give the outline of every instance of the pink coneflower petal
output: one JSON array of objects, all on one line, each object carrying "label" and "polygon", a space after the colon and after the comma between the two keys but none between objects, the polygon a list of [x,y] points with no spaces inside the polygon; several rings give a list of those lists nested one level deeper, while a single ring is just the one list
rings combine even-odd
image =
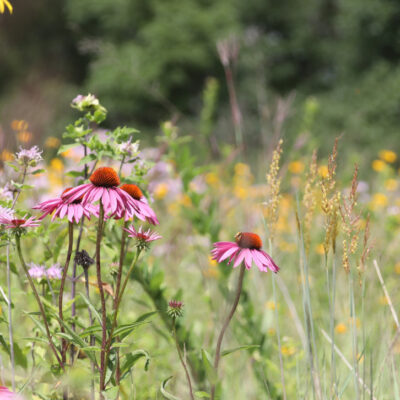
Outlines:
[{"label": "pink coneflower petal", "polygon": [[221,262],[228,259],[228,266],[233,261],[233,268],[235,268],[243,262],[247,270],[250,269],[253,263],[257,266],[260,271],[265,272],[269,271],[278,272],[279,268],[268,254],[261,249],[262,245],[262,242],[259,236],[253,233],[247,232],[241,232],[236,235],[235,242],[218,242],[214,243],[214,247],[211,252],[213,259]]}]

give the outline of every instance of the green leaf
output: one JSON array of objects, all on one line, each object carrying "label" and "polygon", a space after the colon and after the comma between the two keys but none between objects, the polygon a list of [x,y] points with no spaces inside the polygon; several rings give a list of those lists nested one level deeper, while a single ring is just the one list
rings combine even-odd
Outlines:
[{"label": "green leaf", "polygon": [[135,322],[131,324],[127,324],[121,325],[114,331],[113,338],[120,336],[121,341],[128,336],[139,326],[149,323],[150,322],[141,321],[143,322]]},{"label": "green leaf", "polygon": [[87,298],[85,294],[81,293],[80,294],[80,295],[84,301],[91,310],[94,315],[99,322],[100,326],[102,325],[102,319],[100,315],[93,304],[91,303],[90,299]]},{"label": "green leaf", "polygon": [[125,355],[125,360],[121,368],[121,375],[126,375],[132,368],[136,363],[136,362],[142,358],[145,358],[145,364],[144,368],[147,372],[150,361],[150,357],[147,351],[143,350],[142,348],[131,353]]},{"label": "green leaf", "polygon": [[197,391],[199,392],[195,392],[195,396],[201,398],[209,398],[211,397],[207,392],[201,391]]},{"label": "green leaf", "polygon": [[25,355],[19,346],[18,343],[14,342],[14,351],[15,359],[16,363],[25,369],[27,368],[28,362],[27,364],[27,359]]},{"label": "green leaf", "polygon": [[12,163],[7,161],[6,164],[10,167],[15,171],[17,172],[19,171],[19,167],[16,165]]},{"label": "green leaf", "polygon": [[45,169],[37,169],[33,171],[32,170],[31,174],[34,175],[42,173],[46,172],[45,171]]},{"label": "green leaf", "polygon": [[80,143],[78,142],[74,142],[76,143],[67,144],[60,146],[59,150],[58,150],[57,154],[60,154],[75,147],[80,146]]},{"label": "green leaf", "polygon": [[251,349],[258,348],[261,346],[259,345],[244,345],[238,347],[226,350],[221,353],[222,357],[226,356],[233,353],[237,351]]},{"label": "green leaf", "polygon": [[211,357],[207,351],[203,349],[201,350],[202,354],[202,359],[203,363],[206,373],[208,379],[211,384],[216,384],[216,383],[218,379],[217,372],[213,366],[213,365],[211,361]]},{"label": "green leaf", "polygon": [[39,328],[43,335],[47,336],[47,333],[44,324],[37,319],[33,317],[32,313],[29,313],[25,312],[25,314],[27,314],[37,326]]},{"label": "green leaf", "polygon": [[178,397],[174,396],[166,391],[165,389],[167,384],[173,377],[174,376],[170,376],[170,377],[163,381],[161,385],[160,390],[162,394],[166,399],[171,400],[180,400]]}]

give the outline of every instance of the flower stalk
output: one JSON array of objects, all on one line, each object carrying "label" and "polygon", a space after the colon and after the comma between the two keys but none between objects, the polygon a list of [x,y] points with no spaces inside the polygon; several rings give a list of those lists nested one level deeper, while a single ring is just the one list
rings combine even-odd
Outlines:
[{"label": "flower stalk", "polygon": [[29,283],[39,307],[42,317],[50,347],[56,358],[60,367],[65,370],[64,364],[53,342],[48,323],[43,305],[34,283],[30,275],[22,254],[20,240],[20,235],[17,234],[15,237],[16,239],[16,245],[18,254],[21,264]]},{"label": "flower stalk", "polygon": [[[218,374],[218,369],[220,361],[221,355],[221,348],[223,339],[226,331],[235,312],[239,302],[242,290],[244,274],[245,270],[245,264],[244,261],[241,265],[238,280],[235,296],[231,309],[223,325],[217,341],[217,343],[214,361],[214,368]],[[211,400],[215,400],[215,393],[216,385],[214,384],[211,389]]]},{"label": "flower stalk", "polygon": [[[73,223],[69,221],[68,228],[68,245],[67,256],[63,271],[63,274],[61,280],[59,294],[58,302],[59,310],[59,317],[61,322],[60,325],[61,332],[64,333],[65,331],[63,324],[64,320],[63,313],[63,298],[65,283],[67,275],[71,257],[73,248]],[[63,337],[61,349],[62,361],[64,365],[66,362],[67,342]]]}]

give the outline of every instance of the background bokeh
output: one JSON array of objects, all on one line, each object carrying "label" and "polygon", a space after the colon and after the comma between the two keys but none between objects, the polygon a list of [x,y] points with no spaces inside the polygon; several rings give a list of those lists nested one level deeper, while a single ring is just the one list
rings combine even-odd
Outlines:
[{"label": "background bokeh", "polygon": [[29,122],[35,144],[42,144],[48,135],[59,136],[70,117],[65,111],[75,94],[91,92],[97,95],[109,111],[108,124],[130,124],[140,129],[151,142],[162,120],[174,119],[192,135],[199,135],[204,91],[208,78],[214,77],[218,85],[216,92],[217,105],[212,128],[219,140],[231,143],[233,136],[224,73],[216,48],[216,41],[235,35],[240,47],[238,58],[234,68],[238,99],[243,116],[243,129],[247,148],[251,150],[269,142],[274,118],[283,100],[289,102],[282,132],[292,144],[301,133],[301,144],[312,149],[318,146],[325,155],[333,142],[327,139],[343,133],[346,142],[345,151],[362,164],[369,163],[384,139],[385,147],[395,146],[398,134],[400,113],[400,68],[400,3],[388,0],[310,0],[301,4],[294,0],[249,0],[245,2],[236,0],[173,0],[169,1],[107,0],[42,0],[38,1],[18,0],[14,2],[14,13],[0,15],[0,130],[12,142],[10,121],[23,118]]}]

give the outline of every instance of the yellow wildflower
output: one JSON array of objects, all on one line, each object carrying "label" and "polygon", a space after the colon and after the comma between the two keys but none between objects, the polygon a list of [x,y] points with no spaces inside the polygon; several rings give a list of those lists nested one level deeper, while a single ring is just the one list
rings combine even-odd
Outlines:
[{"label": "yellow wildflower", "polygon": [[296,353],[296,348],[292,345],[282,345],[281,349],[281,353],[286,356],[291,356]]},{"label": "yellow wildflower", "polygon": [[59,147],[61,143],[59,139],[57,137],[49,136],[46,140],[44,144],[45,147],[48,148],[55,148]]},{"label": "yellow wildflower", "polygon": [[271,310],[275,310],[276,306],[275,302],[273,301],[267,301],[266,306],[267,308]]},{"label": "yellow wildflower", "polygon": [[4,149],[1,153],[0,157],[2,161],[11,161],[15,158],[14,157],[12,153],[6,149]]},{"label": "yellow wildflower", "polygon": [[[11,123],[11,128],[15,131],[23,131],[28,129],[28,124],[26,121],[22,120],[13,120]],[[1,2],[3,0],[0,0],[0,4]]]},{"label": "yellow wildflower", "polygon": [[236,197],[242,200],[246,199],[248,194],[248,193],[247,189],[241,186],[235,186],[234,189],[234,193]]},{"label": "yellow wildflower", "polygon": [[300,161],[294,161],[289,163],[288,168],[289,171],[294,174],[299,174],[303,172],[304,170],[304,163]]},{"label": "yellow wildflower", "polygon": [[318,169],[318,171],[319,175],[323,178],[327,178],[329,173],[328,166],[326,165],[321,165]]},{"label": "yellow wildflower", "polygon": [[3,14],[5,10],[5,6],[7,7],[11,15],[13,11],[13,8],[11,4],[8,0],[0,0],[0,13]]},{"label": "yellow wildflower", "polygon": [[318,244],[315,248],[316,253],[322,255],[326,254],[325,253],[325,249],[324,244],[320,243],[321,244]]},{"label": "yellow wildflower", "polygon": [[20,131],[19,133],[18,131],[17,137],[18,141],[22,143],[27,143],[31,141],[33,136],[31,132],[27,131]]},{"label": "yellow wildflower", "polygon": [[216,268],[209,268],[203,271],[203,273],[204,277],[209,278],[214,278],[214,279],[218,278],[220,273],[218,269]]},{"label": "yellow wildflower", "polygon": [[207,173],[205,176],[206,183],[210,186],[214,186],[214,187],[218,186],[219,182],[219,179],[217,174],[213,172],[209,172],[211,173]]},{"label": "yellow wildflower", "polygon": [[160,183],[155,187],[154,196],[155,198],[160,200],[162,199],[168,194],[169,188],[167,183]]},{"label": "yellow wildflower", "polygon": [[54,170],[58,172],[62,172],[64,169],[64,165],[60,158],[53,158],[50,162],[50,167]]},{"label": "yellow wildflower", "polygon": [[395,268],[395,273],[399,275],[400,275],[400,262],[397,262],[395,265],[394,270]]},{"label": "yellow wildflower", "polygon": [[372,200],[370,205],[373,210],[379,209],[384,207],[388,204],[388,200],[385,194],[381,193],[375,193],[373,196]]},{"label": "yellow wildflower", "polygon": [[337,324],[335,328],[335,332],[338,334],[343,334],[347,332],[347,327],[344,323],[340,323],[338,324]]},{"label": "yellow wildflower", "polygon": [[384,184],[386,189],[389,191],[395,191],[397,189],[398,185],[398,183],[396,179],[387,179]]},{"label": "yellow wildflower", "polygon": [[210,267],[216,267],[218,265],[217,261],[213,259],[211,255],[209,255],[208,258],[208,262]]},{"label": "yellow wildflower", "polygon": [[392,163],[396,161],[397,157],[396,153],[390,150],[382,150],[379,152],[379,156],[380,158],[388,163]]},{"label": "yellow wildflower", "polygon": [[372,162],[372,167],[374,171],[380,172],[384,170],[387,166],[387,165],[384,161],[380,160],[377,159]]},{"label": "yellow wildflower", "polygon": [[236,175],[240,175],[241,176],[246,175],[250,173],[250,168],[247,164],[243,163],[237,163],[234,168],[235,172]]},{"label": "yellow wildflower", "polygon": [[187,208],[192,206],[192,201],[190,197],[186,194],[185,194],[180,198],[180,202],[184,207],[188,207]]}]

